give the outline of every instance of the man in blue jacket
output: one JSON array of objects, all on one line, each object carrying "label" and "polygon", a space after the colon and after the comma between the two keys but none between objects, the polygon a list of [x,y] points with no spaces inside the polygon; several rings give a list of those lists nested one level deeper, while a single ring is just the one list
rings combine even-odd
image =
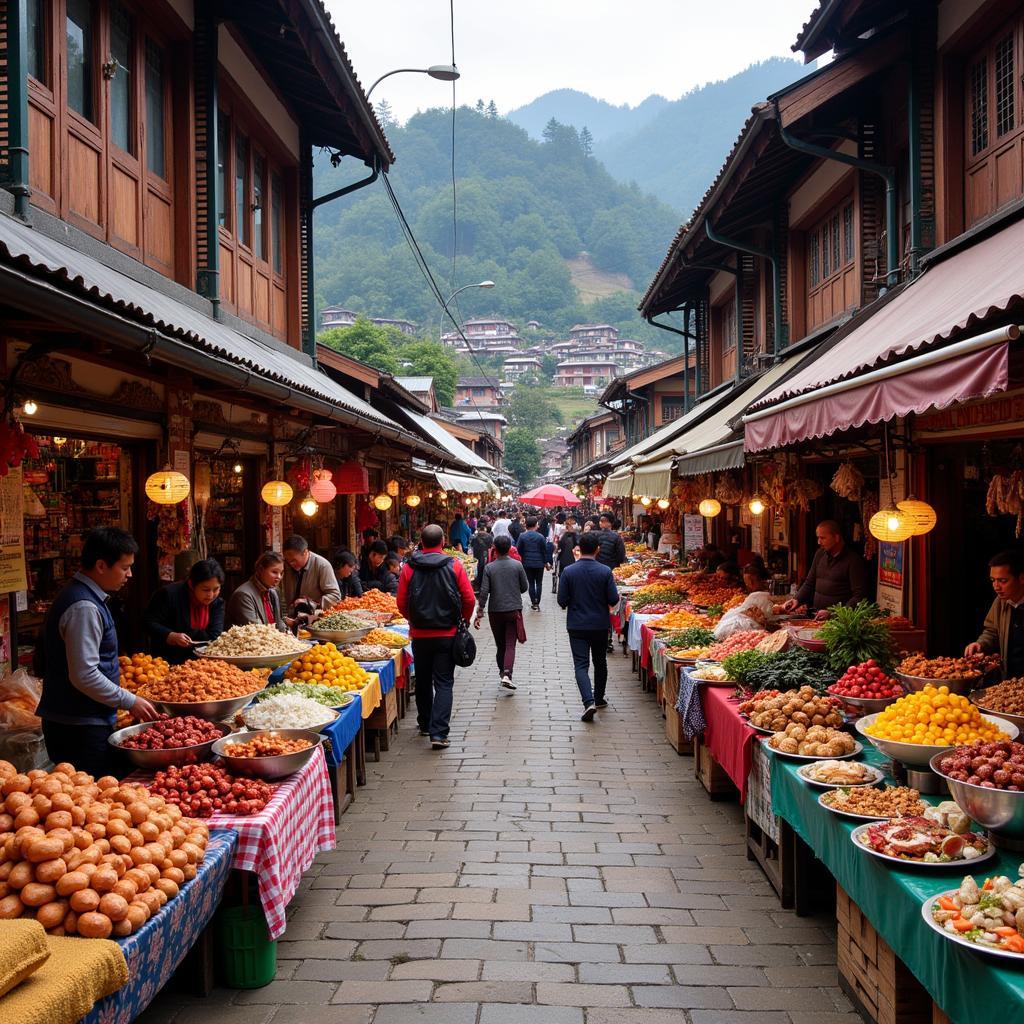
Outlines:
[{"label": "man in blue jacket", "polygon": [[[557,603],[568,612],[566,623],[577,683],[584,706],[581,720],[591,722],[597,709],[606,707],[605,693],[607,681],[607,655],[606,644],[610,615],[618,605],[619,596],[611,569],[595,560],[601,543],[595,532],[586,532],[579,539],[580,558],[560,572]],[[593,690],[588,670],[592,658],[594,669]]]},{"label": "man in blue jacket", "polygon": [[539,610],[543,586],[544,571],[551,568],[553,556],[553,545],[539,533],[537,517],[531,516],[526,519],[526,529],[515,543],[528,579],[531,606],[534,611]]}]

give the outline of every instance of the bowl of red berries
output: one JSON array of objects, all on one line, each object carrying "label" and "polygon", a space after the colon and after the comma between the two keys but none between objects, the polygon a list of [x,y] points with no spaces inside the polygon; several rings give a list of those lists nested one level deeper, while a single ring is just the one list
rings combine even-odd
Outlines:
[{"label": "bowl of red berries", "polygon": [[864,715],[879,712],[905,694],[905,689],[900,682],[887,674],[873,658],[849,668],[838,681],[828,688],[828,694],[841,699],[853,714]]}]

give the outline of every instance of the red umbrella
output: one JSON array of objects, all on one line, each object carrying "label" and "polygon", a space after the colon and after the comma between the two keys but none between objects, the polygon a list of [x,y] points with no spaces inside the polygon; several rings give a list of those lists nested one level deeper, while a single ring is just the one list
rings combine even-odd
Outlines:
[{"label": "red umbrella", "polygon": [[576,505],[580,503],[580,499],[573,493],[567,489],[558,485],[548,484],[536,488],[525,493],[518,498],[519,502],[540,507],[552,507],[566,505]]}]

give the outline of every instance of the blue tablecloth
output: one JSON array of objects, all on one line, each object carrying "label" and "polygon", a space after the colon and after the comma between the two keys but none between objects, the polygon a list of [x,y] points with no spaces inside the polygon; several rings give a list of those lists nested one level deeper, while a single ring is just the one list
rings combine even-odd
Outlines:
[{"label": "blue tablecloth", "polygon": [[205,857],[194,880],[185,884],[178,895],[136,933],[118,941],[128,964],[129,981],[121,990],[98,1001],[80,1024],[128,1024],[141,1014],[168,980],[194,945],[216,910],[227,881],[238,836],[233,830],[212,830]]},{"label": "blue tablecloth", "polygon": [[338,766],[345,752],[355,739],[362,725],[362,702],[359,694],[355,694],[353,700],[341,710],[339,718],[329,725],[323,728],[322,733],[330,740],[330,744],[324,748],[328,766],[333,768]]},{"label": "blue tablecloth", "polygon": [[396,677],[393,657],[382,661],[358,662],[367,673],[377,673],[380,681],[381,693],[386,694],[396,686]]}]

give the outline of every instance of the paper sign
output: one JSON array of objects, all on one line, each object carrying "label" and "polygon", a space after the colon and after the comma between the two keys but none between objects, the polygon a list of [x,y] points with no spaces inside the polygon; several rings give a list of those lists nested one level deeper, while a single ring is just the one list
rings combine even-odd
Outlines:
[{"label": "paper sign", "polygon": [[0,594],[27,589],[27,583],[24,542],[23,499],[23,483],[21,467],[10,469],[6,477],[0,478]]},{"label": "paper sign", "polygon": [[884,610],[894,615],[902,615],[905,581],[904,563],[905,551],[905,542],[880,542],[878,548],[878,571],[877,604]]},{"label": "paper sign", "polygon": [[704,546],[704,517],[700,515],[684,514],[684,550],[688,553]]}]

